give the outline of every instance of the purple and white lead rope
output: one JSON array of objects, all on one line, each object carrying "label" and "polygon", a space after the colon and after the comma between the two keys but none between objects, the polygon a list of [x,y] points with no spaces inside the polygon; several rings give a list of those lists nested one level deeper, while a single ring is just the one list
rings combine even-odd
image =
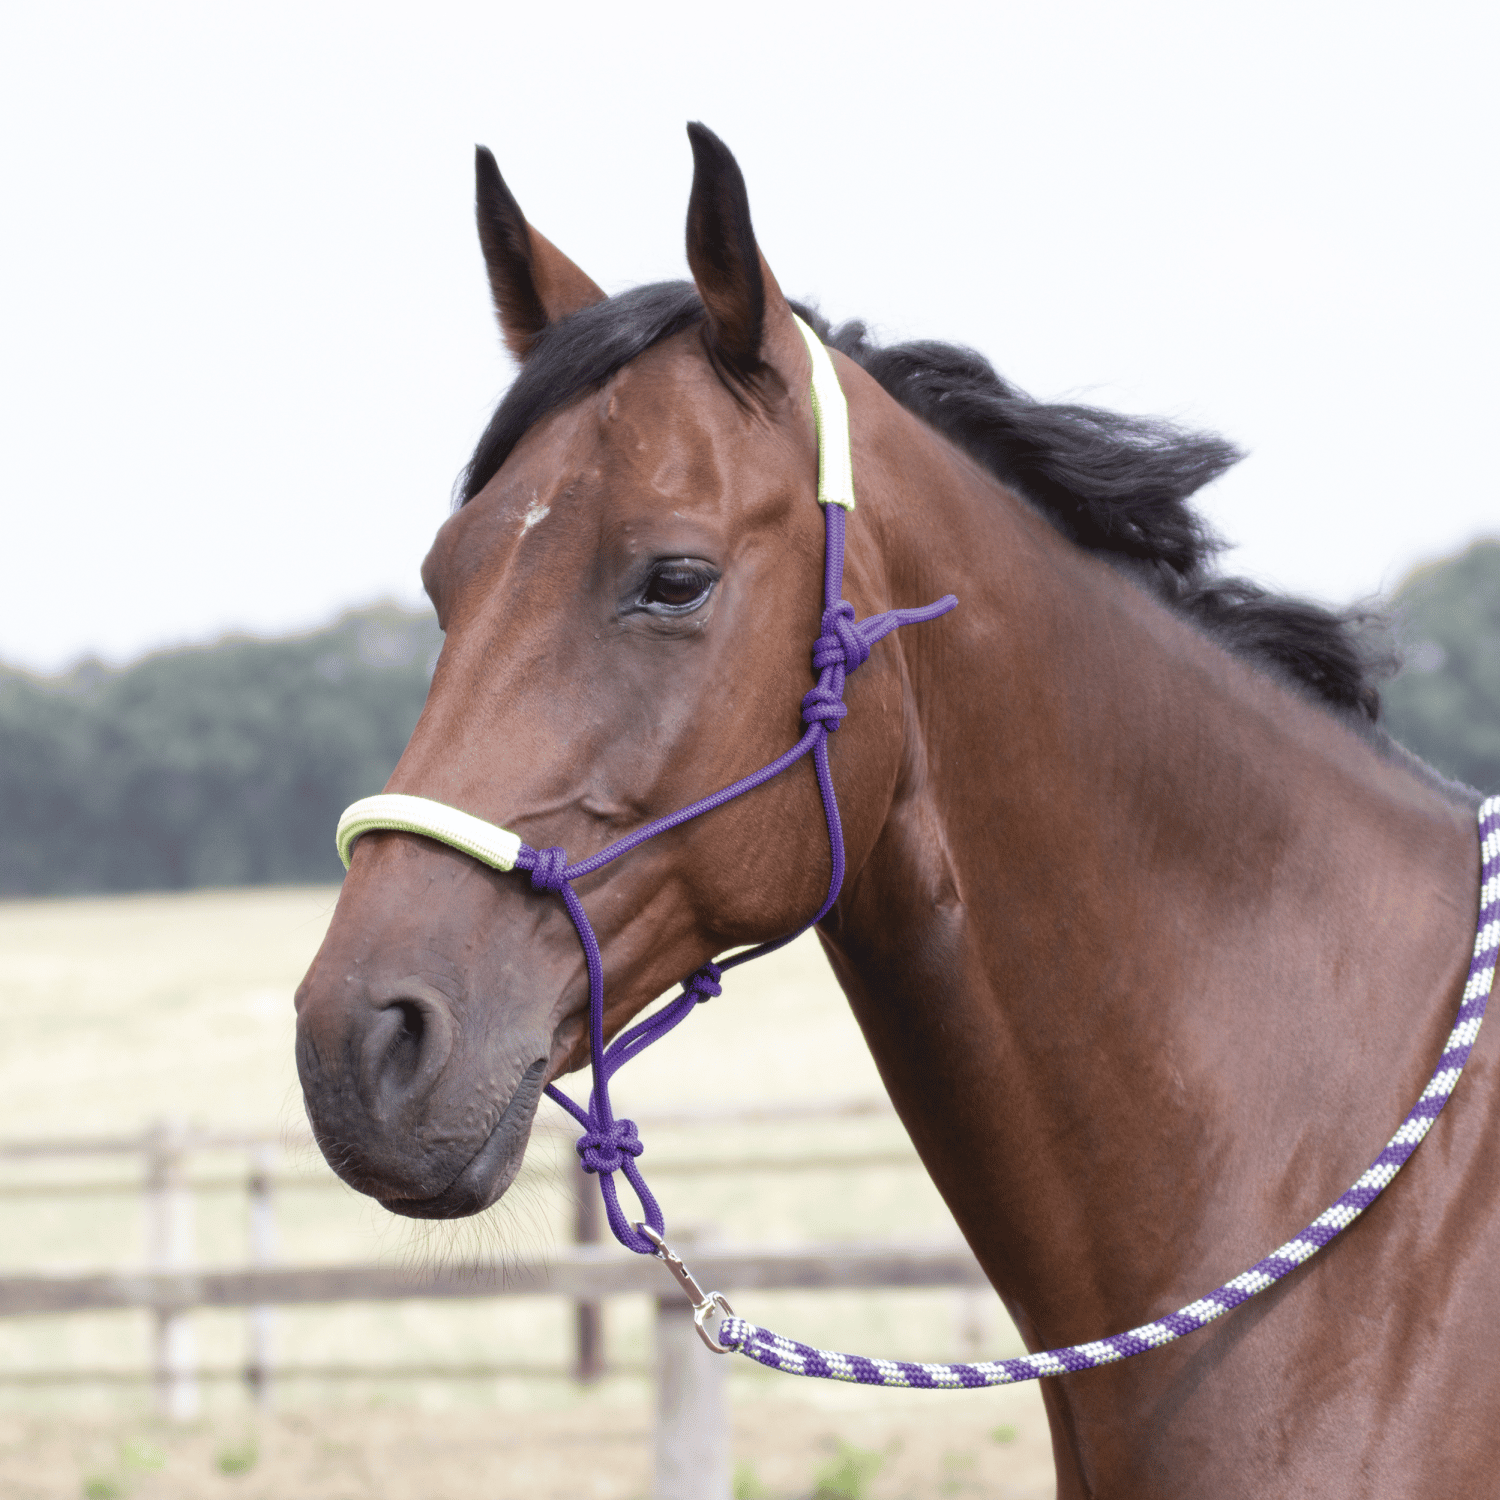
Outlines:
[{"label": "purple and white lead rope", "polygon": [[988,1363],[910,1363],[846,1354],[805,1345],[733,1316],[720,1320],[716,1335],[721,1344],[773,1369],[794,1374],[869,1385],[935,1389],[974,1388],[1008,1384],[1107,1364],[1169,1343],[1209,1323],[1268,1288],[1318,1252],[1359,1217],[1392,1180],[1426,1134],[1451,1095],[1469,1057],[1483,1019],[1500,951],[1500,796],[1484,801],[1478,812],[1482,867],[1478,927],[1473,957],[1457,1017],[1430,1083],[1384,1149],[1352,1187],[1303,1231],[1242,1274],[1181,1309],[1123,1333],[1087,1343]]}]

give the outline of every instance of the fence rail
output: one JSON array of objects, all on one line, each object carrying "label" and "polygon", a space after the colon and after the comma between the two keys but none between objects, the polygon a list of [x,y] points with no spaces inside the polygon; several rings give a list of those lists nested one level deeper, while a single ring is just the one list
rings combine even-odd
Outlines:
[{"label": "fence rail", "polygon": [[[239,1377],[264,1404],[276,1378],[572,1377],[586,1382],[605,1374],[601,1299],[624,1294],[656,1296],[657,1500],[729,1500],[728,1427],[724,1365],[699,1345],[685,1304],[656,1260],[605,1247],[597,1187],[575,1167],[572,1173],[574,1243],[541,1261],[421,1267],[360,1264],[292,1266],[277,1263],[274,1193],[339,1185],[332,1174],[276,1171],[276,1149],[310,1149],[311,1139],[243,1132],[192,1130],[166,1122],[130,1136],[0,1142],[0,1162],[26,1163],[88,1158],[137,1158],[140,1173],[107,1179],[18,1181],[0,1184],[0,1198],[141,1194],[146,1208],[147,1265],[139,1268],[81,1273],[0,1275],[0,1318],[138,1309],[154,1315],[151,1368],[0,1372],[0,1384],[154,1382],[163,1414],[180,1420],[197,1414],[199,1380]],[[271,1309],[280,1306],[409,1300],[542,1296],[567,1298],[575,1307],[575,1358],[571,1372],[535,1365],[409,1366],[335,1365],[277,1370],[273,1361]],[[730,1293],[758,1290],[988,1289],[988,1282],[966,1246],[882,1243],[809,1245],[774,1249],[703,1244],[688,1254],[701,1283]],[[788,1172],[920,1166],[914,1152],[879,1149],[794,1155],[765,1152],[655,1160],[652,1174]],[[194,1263],[193,1196],[230,1190],[246,1193],[250,1212],[247,1264],[214,1268]],[[641,1119],[642,1126],[736,1126],[891,1117],[886,1101],[860,1101],[820,1106],[677,1112]],[[249,1362],[237,1370],[197,1364],[190,1313],[203,1308],[246,1309],[250,1321]],[[245,1152],[245,1172],[191,1175],[187,1162],[198,1153]],[[643,1373],[640,1367],[615,1366],[616,1373]]]},{"label": "fence rail", "polygon": [[[659,1294],[671,1285],[655,1258],[572,1248],[544,1261],[507,1266],[479,1265],[409,1269],[368,1265],[18,1276],[0,1276],[0,1317],[144,1308],[160,1311],[391,1300],[555,1296],[576,1300],[626,1294]],[[947,1246],[827,1245],[784,1249],[703,1249],[690,1254],[693,1268],[701,1283],[727,1290],[853,1290],[988,1286],[982,1271],[967,1248]]]}]

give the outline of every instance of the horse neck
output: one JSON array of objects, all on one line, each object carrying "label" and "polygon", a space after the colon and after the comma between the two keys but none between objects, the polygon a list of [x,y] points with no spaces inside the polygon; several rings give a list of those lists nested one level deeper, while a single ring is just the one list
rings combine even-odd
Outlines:
[{"label": "horse neck", "polygon": [[894,1100],[940,1189],[1031,1342],[1054,1344],[1114,1331],[1190,1299],[1258,1258],[1321,1210],[1367,1165],[1420,1089],[1451,1019],[1472,935],[1477,853],[1469,814],[1319,707],[1225,652],[1110,568],[1074,546],[937,436],[903,413],[861,511],[891,583],[958,594],[958,612],[900,637],[906,686],[904,766],[884,833],[825,928],[830,953]]}]

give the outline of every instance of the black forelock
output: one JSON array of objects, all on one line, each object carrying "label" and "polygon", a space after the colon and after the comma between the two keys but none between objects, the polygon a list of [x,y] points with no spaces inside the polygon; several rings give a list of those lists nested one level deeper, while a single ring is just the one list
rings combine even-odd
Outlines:
[{"label": "black forelock", "polygon": [[[1195,493],[1238,461],[1240,451],[1217,435],[1190,432],[1168,422],[1078,405],[1042,403],[1011,386],[974,350],[932,341],[876,346],[861,321],[834,328],[813,309],[793,302],[794,309],[831,346],[858,363],[900,404],[936,428],[1032,505],[1066,537],[1120,567],[1229,650],[1283,676],[1329,706],[1371,723],[1379,717],[1379,684],[1397,665],[1368,611],[1337,613],[1305,600],[1274,595],[1249,581],[1216,574],[1212,565],[1223,544],[1189,502]],[[645,350],[706,317],[692,282],[666,282],[639,287],[578,311],[544,329],[495,412],[457,486],[461,505],[474,497],[497,472],[523,434],[542,417],[601,385]]]},{"label": "black forelock", "polygon": [[655,344],[704,318],[705,309],[692,282],[664,282],[638,287],[582,309],[548,326],[538,335],[524,365],[498,405],[456,487],[462,504],[473,498],[499,470],[520,438],[542,417],[603,384],[619,370]]}]

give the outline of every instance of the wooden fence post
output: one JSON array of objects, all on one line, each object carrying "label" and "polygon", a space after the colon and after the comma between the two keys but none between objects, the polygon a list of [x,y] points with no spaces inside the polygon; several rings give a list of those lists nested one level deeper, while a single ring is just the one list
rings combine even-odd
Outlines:
[{"label": "wooden fence post", "polygon": [[[267,1267],[276,1263],[277,1241],[272,1192],[272,1173],[275,1157],[274,1149],[265,1143],[252,1148],[250,1174],[248,1182],[249,1256],[252,1267]],[[272,1401],[273,1345],[275,1311],[269,1304],[251,1307],[248,1314],[249,1346],[246,1379],[255,1405],[264,1410],[270,1408]]]},{"label": "wooden fence post", "polygon": [[[655,1323],[656,1359],[656,1406],[654,1500],[731,1500],[730,1426],[726,1384],[728,1356],[715,1353],[704,1345],[694,1323],[692,1306],[680,1292],[657,1299]],[[687,1236],[677,1236],[680,1247],[689,1244]]]},{"label": "wooden fence post", "polygon": [[[182,1121],[158,1121],[148,1132],[146,1142],[146,1256],[149,1268],[161,1273],[191,1269],[194,1258],[194,1206],[185,1175],[186,1127]],[[190,1313],[184,1308],[158,1305],[154,1310],[154,1380],[160,1412],[170,1421],[190,1421],[198,1415],[200,1407],[195,1340]]]},{"label": "wooden fence post", "polygon": [[[575,1378],[582,1383],[592,1383],[604,1374],[604,1358],[602,1304],[595,1298],[575,1302]],[[581,1245],[598,1245],[602,1236],[602,1206],[597,1178],[584,1172],[580,1160],[575,1156],[572,1176],[574,1192],[574,1241]]]}]

